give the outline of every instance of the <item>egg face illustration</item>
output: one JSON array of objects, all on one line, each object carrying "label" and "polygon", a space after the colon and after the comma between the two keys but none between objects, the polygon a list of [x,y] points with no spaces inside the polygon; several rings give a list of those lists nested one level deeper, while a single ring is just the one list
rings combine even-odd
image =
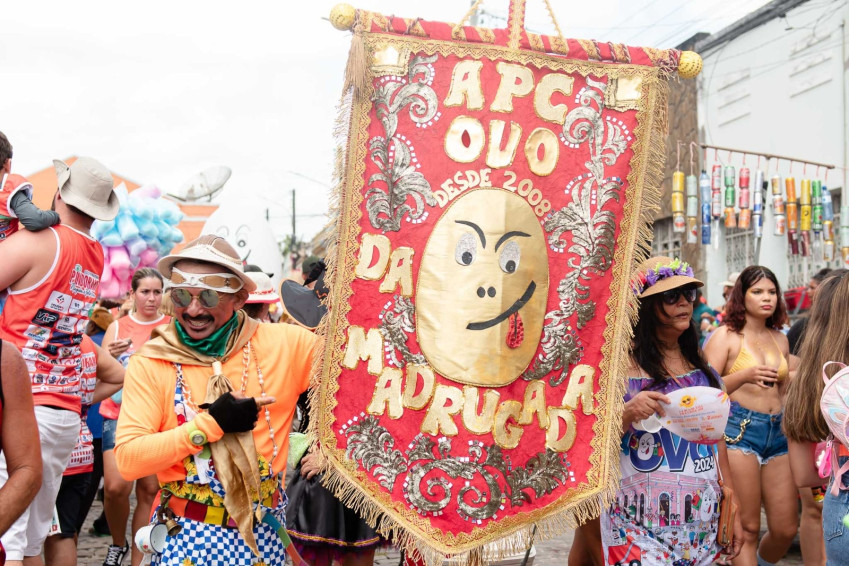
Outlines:
[{"label": "egg face illustration", "polygon": [[438,220],[425,248],[420,267],[416,295],[416,313],[418,340],[423,353],[434,369],[447,378],[465,384],[496,387],[511,383],[527,368],[537,350],[545,316],[549,284],[546,242],[540,223],[529,204],[520,196],[503,189],[485,188],[470,191],[457,198]]},{"label": "egg face illustration", "polygon": [[653,454],[655,443],[653,435],[649,433],[645,433],[639,439],[637,456],[642,460],[648,460]]},{"label": "egg face illustration", "polygon": [[699,517],[701,521],[706,522],[711,519],[714,511],[714,507],[718,501],[718,497],[716,492],[710,485],[704,495],[701,504]]}]

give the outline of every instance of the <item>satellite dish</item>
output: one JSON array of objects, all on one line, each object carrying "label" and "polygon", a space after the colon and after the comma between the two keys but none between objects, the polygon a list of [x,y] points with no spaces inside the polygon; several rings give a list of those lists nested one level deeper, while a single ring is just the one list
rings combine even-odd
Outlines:
[{"label": "satellite dish", "polygon": [[232,174],[232,170],[228,167],[224,166],[213,166],[193,176],[177,191],[173,193],[167,193],[172,197],[183,202],[193,202],[208,196],[208,201],[211,201],[213,196],[222,189]]}]

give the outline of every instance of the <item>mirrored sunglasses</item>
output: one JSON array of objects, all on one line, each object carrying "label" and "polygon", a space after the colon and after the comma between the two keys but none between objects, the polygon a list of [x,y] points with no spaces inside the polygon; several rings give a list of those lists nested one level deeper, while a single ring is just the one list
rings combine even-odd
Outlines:
[{"label": "mirrored sunglasses", "polygon": [[234,293],[240,290],[244,285],[241,279],[232,273],[224,273],[202,274],[186,273],[176,268],[172,268],[171,281],[172,285],[177,286],[183,286],[215,290],[225,292]]},{"label": "mirrored sunglasses", "polygon": [[[195,297],[188,289],[182,288],[172,288],[170,291],[171,300],[176,307],[185,308],[190,305]],[[218,292],[213,289],[204,289],[196,296],[201,306],[205,308],[215,308],[220,302],[220,296]]]},{"label": "mirrored sunglasses", "polygon": [[662,299],[665,304],[669,305],[673,305],[677,303],[680,296],[683,296],[687,302],[693,303],[696,299],[696,289],[681,289],[679,288],[666,291],[662,293]]}]

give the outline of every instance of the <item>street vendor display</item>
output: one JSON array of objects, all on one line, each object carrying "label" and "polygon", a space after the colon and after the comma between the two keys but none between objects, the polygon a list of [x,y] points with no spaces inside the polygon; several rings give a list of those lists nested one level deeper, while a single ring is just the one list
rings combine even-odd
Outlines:
[{"label": "street vendor display", "polygon": [[354,30],[339,120],[335,230],[328,260],[328,313],[317,331],[327,339],[316,363],[310,426],[327,462],[326,484],[394,542],[434,564],[447,554],[473,562],[482,560],[482,546],[497,541],[504,554],[526,547],[533,523],[544,538],[598,514],[610,501],[617,485],[624,366],[637,302],[628,281],[650,234],[647,222],[659,203],[666,130],[666,81],[677,68],[683,76],[695,77],[702,65],[696,54],[532,34],[523,29],[524,1],[512,1],[507,29],[490,29],[383,16],[340,4],[329,18],[337,28]]}]

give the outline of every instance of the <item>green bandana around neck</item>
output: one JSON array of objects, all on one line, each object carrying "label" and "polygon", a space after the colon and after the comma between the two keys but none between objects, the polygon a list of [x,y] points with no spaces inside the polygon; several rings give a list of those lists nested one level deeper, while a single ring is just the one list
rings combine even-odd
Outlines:
[{"label": "green bandana around neck", "polygon": [[178,337],[182,343],[191,348],[204,355],[216,357],[220,357],[226,352],[227,344],[230,335],[238,324],[238,318],[235,313],[230,320],[208,337],[200,339],[194,339],[189,336],[178,321],[174,320]]}]

